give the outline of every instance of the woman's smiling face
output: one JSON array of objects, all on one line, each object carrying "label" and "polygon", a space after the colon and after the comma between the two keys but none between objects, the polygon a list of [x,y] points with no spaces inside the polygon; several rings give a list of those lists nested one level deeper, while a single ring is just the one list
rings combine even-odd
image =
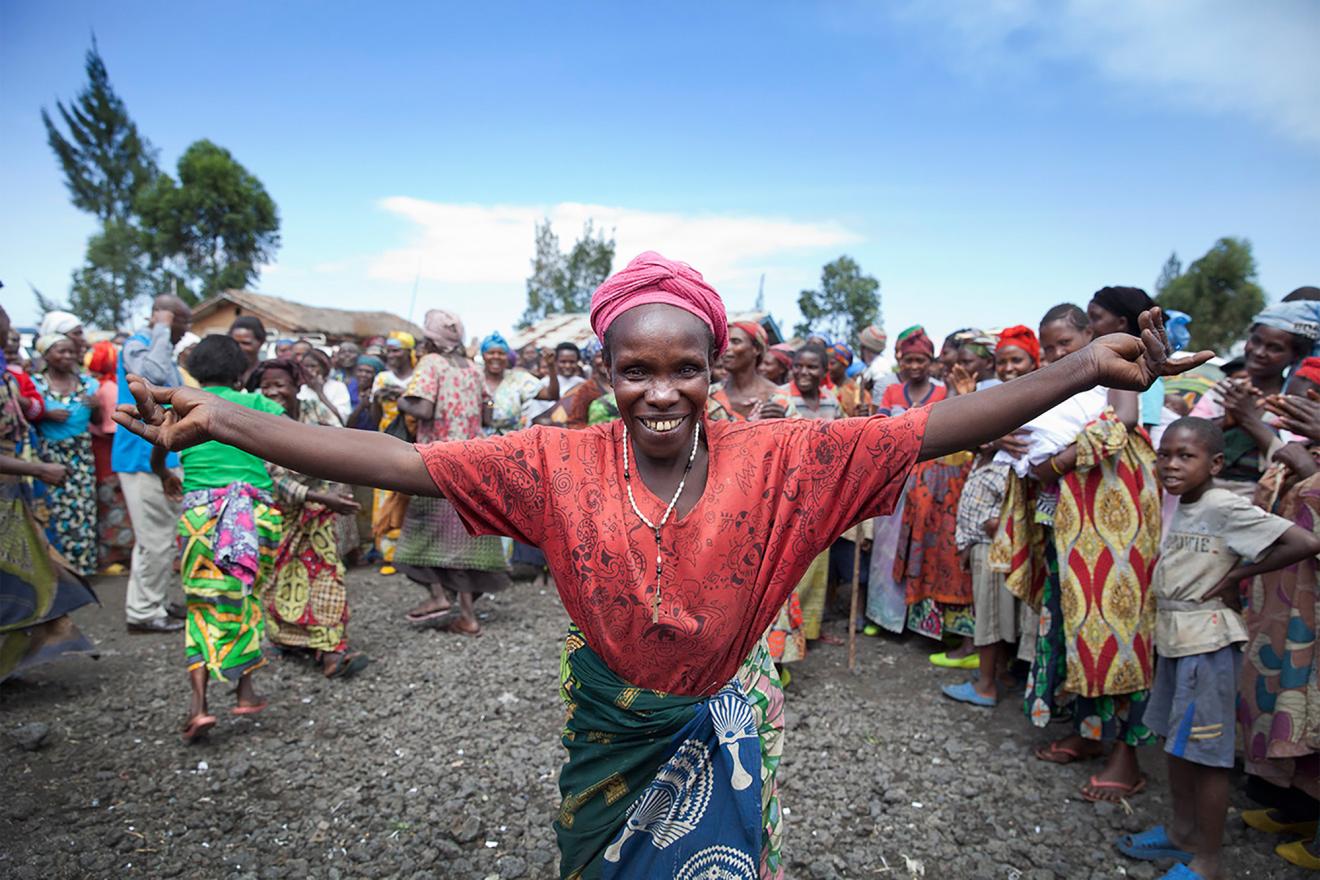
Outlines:
[{"label": "woman's smiling face", "polygon": [[[665,304],[648,304],[625,311],[608,329],[606,345],[613,386],[622,419],[634,441],[638,453],[658,461],[689,455],[693,430],[705,411],[710,386],[711,332],[702,321],[685,310]],[[747,347],[754,354],[749,341]]]}]

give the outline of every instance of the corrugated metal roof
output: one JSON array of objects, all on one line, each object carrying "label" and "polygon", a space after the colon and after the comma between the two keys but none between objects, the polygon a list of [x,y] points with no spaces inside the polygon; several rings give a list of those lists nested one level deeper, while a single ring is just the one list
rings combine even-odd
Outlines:
[{"label": "corrugated metal roof", "polygon": [[360,311],[311,306],[269,295],[237,290],[229,290],[208,299],[194,308],[194,319],[203,318],[222,303],[228,301],[266,321],[270,321],[291,332],[323,333],[330,336],[362,338],[387,334],[393,331],[407,331],[420,339],[422,328],[392,313],[383,311]]}]

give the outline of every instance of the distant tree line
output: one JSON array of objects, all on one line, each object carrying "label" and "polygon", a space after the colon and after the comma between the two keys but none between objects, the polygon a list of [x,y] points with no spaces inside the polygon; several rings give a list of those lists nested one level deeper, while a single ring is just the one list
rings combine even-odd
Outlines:
[{"label": "distant tree line", "polygon": [[259,266],[272,258],[280,243],[278,208],[260,181],[225,149],[203,138],[190,145],[176,162],[176,178],[158,169],[158,153],[131,118],[124,102],[112,88],[106,67],[94,39],[86,57],[87,83],[71,103],[56,102],[55,115],[41,110],[48,142],[62,171],[73,205],[95,217],[99,227],[87,242],[83,264],[74,270],[65,302],[34,291],[42,309],[66,307],[92,326],[122,328],[141,299],[161,293],[175,293],[192,303],[225,289],[245,287],[259,277]]}]

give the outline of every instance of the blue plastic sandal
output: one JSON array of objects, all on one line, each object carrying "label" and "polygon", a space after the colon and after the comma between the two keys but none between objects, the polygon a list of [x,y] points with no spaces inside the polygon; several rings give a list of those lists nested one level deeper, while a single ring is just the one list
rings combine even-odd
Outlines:
[{"label": "blue plastic sandal", "polygon": [[997,705],[998,700],[978,694],[972,682],[968,681],[955,685],[946,685],[942,687],[942,693],[946,696],[957,701],[991,709]]},{"label": "blue plastic sandal", "polygon": [[1154,861],[1165,859],[1172,859],[1181,863],[1180,868],[1193,860],[1195,854],[1177,848],[1169,840],[1164,826],[1160,825],[1139,833],[1124,835],[1115,842],[1116,848],[1125,855],[1139,860]]},{"label": "blue plastic sandal", "polygon": [[1201,875],[1189,868],[1185,864],[1179,863],[1174,865],[1172,869],[1162,876],[1159,880],[1204,880]]}]

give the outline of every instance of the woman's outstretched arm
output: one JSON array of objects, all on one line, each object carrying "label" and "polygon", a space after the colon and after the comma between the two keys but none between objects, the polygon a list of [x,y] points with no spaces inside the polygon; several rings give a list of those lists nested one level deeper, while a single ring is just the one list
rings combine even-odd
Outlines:
[{"label": "woman's outstretched arm", "polygon": [[206,392],[186,387],[159,388],[134,375],[128,381],[137,405],[120,405],[114,415],[115,423],[157,445],[176,452],[212,439],[239,448],[263,459],[301,473],[341,483],[374,486],[414,495],[439,495],[438,490],[415,447],[386,434],[301,424],[287,417],[264,413],[233,404]]},{"label": "woman's outstretched arm", "polygon": [[1004,436],[1073,395],[1094,386],[1139,391],[1150,387],[1157,377],[1179,375],[1211,359],[1213,352],[1203,351],[1191,357],[1173,361],[1159,308],[1145,312],[1140,316],[1141,338],[1121,333],[1099,338],[1083,349],[1032,373],[972,395],[954,397],[932,406],[919,458],[925,460],[972,448]]}]

